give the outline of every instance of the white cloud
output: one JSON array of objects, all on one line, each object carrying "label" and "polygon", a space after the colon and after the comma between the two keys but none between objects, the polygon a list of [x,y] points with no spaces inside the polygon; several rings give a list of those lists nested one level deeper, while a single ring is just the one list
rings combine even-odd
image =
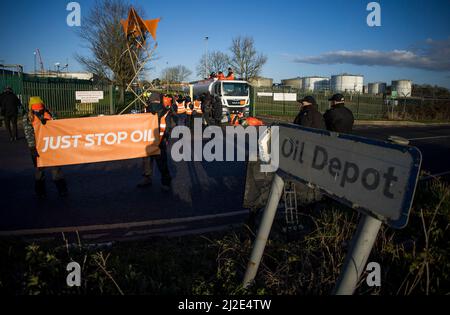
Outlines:
[{"label": "white cloud", "polygon": [[328,52],[318,56],[302,57],[295,58],[293,62],[312,64],[348,64],[372,66],[390,66],[412,68],[429,70],[434,71],[450,71],[450,38],[440,41],[429,39],[410,50],[397,50],[387,51],[371,50],[349,51],[343,50]]}]

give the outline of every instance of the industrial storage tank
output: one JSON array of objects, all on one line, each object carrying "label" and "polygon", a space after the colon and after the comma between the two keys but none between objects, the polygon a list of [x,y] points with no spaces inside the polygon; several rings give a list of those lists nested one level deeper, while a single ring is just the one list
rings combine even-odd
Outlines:
[{"label": "industrial storage tank", "polygon": [[257,78],[252,79],[249,81],[250,85],[254,86],[255,87],[272,87],[273,85],[273,79],[271,78],[259,77],[255,77]]},{"label": "industrial storage tank", "polygon": [[319,91],[328,90],[329,88],[329,78],[325,77],[315,76],[311,76],[309,77],[305,77],[301,78],[302,80],[302,90],[307,91]]},{"label": "industrial storage tank", "polygon": [[288,79],[281,80],[282,86],[290,87],[298,89],[302,89],[303,79],[299,77],[296,78]]},{"label": "industrial storage tank", "polygon": [[411,97],[412,93],[412,81],[410,80],[393,80],[392,83],[391,89],[392,91],[396,91],[398,96],[401,97]]},{"label": "industrial storage tank", "polygon": [[387,84],[383,82],[375,82],[373,83],[369,83],[368,86],[368,93],[374,95],[378,95],[383,94],[385,93],[387,88]]},{"label": "industrial storage tank", "polygon": [[364,84],[364,76],[360,75],[344,74],[334,75],[331,78],[330,87],[332,91],[339,93],[349,92],[350,93],[362,93]]}]

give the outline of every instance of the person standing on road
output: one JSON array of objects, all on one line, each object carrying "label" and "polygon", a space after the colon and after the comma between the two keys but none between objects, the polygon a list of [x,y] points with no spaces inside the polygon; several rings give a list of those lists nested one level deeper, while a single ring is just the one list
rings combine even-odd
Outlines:
[{"label": "person standing on road", "polygon": [[221,100],[218,96],[216,96],[213,101],[212,106],[212,115],[214,120],[214,124],[217,126],[220,126],[222,121],[223,112],[223,108]]},{"label": "person standing on road", "polygon": [[208,125],[209,125],[213,124],[212,119],[212,105],[213,99],[209,91],[203,95],[202,100],[202,104],[204,115],[205,124]]},{"label": "person standing on road", "polygon": [[0,105],[6,128],[11,142],[16,141],[18,134],[17,128],[17,124],[19,109],[22,105],[19,99],[10,87],[7,87],[3,93],[0,98]]},{"label": "person standing on road", "polygon": [[186,125],[188,128],[192,128],[192,124],[191,126],[192,121],[193,107],[192,100],[190,96],[186,96],[185,100],[186,118]]},{"label": "person standing on road", "polygon": [[318,110],[316,100],[311,96],[307,96],[302,99],[296,101],[301,104],[300,111],[296,118],[295,117],[294,124],[306,127],[318,129],[326,129],[325,121],[322,115]]},{"label": "person standing on road", "polygon": [[203,106],[200,97],[196,96],[194,99],[192,110],[191,121],[191,128],[194,128],[195,124],[195,119],[197,118],[202,120],[202,125],[203,123],[203,109],[202,111]]},{"label": "person standing on road", "polygon": [[352,133],[354,122],[354,117],[352,111],[345,106],[345,97],[341,94],[334,94],[329,100],[330,104],[330,108],[324,115],[324,119],[326,124],[327,130],[340,133]]},{"label": "person standing on road", "polygon": [[171,177],[168,165],[168,158],[167,145],[169,137],[169,127],[171,109],[171,105],[167,106],[163,106],[163,99],[159,93],[152,93],[149,100],[148,112],[158,115],[160,134],[160,142],[159,146],[161,154],[148,157],[143,159],[144,178],[138,185],[139,188],[147,187],[152,185],[153,167],[155,161],[161,174],[161,189],[166,192],[170,191],[172,178]]},{"label": "person standing on road", "polygon": [[178,99],[174,102],[176,102],[176,115],[177,119],[176,120],[177,126],[186,126],[187,115],[186,114],[185,98],[181,95],[179,95]]},{"label": "person standing on road", "polygon": [[[45,182],[45,169],[37,167],[37,159],[39,156],[36,146],[36,142],[34,128],[37,124],[41,124],[45,125],[49,120],[53,120],[51,113],[46,108],[43,101],[40,97],[31,97],[29,103],[29,110],[23,117],[23,121],[24,131],[35,169],[35,191],[38,197],[45,197],[46,193]],[[67,185],[60,167],[53,167],[51,170],[53,180],[57,188],[59,195],[63,196],[67,195]]]}]

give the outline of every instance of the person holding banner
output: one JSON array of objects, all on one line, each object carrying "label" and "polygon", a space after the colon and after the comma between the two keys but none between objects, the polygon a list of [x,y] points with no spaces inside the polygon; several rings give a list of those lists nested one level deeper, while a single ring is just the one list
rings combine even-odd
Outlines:
[{"label": "person holding banner", "polygon": [[160,131],[160,142],[159,146],[160,150],[160,155],[151,156],[143,159],[144,178],[138,185],[139,188],[147,187],[152,185],[153,167],[155,161],[161,174],[161,190],[168,192],[171,188],[171,177],[168,165],[167,141],[168,137],[168,130],[170,119],[171,107],[168,103],[164,107],[162,96],[158,93],[152,93],[148,101],[149,102],[147,110],[151,113],[158,115]]},{"label": "person holding banner", "polygon": [[[23,120],[24,131],[27,142],[35,169],[35,191],[38,197],[45,197],[46,193],[45,178],[45,169],[37,167],[37,159],[39,156],[36,146],[36,142],[34,129],[37,124],[45,125],[48,121],[53,119],[52,115],[45,106],[41,98],[37,96],[33,97],[30,97],[29,104],[29,111],[24,115]],[[59,195],[63,196],[67,195],[67,185],[60,167],[53,167],[51,170],[53,180],[57,188]]]}]

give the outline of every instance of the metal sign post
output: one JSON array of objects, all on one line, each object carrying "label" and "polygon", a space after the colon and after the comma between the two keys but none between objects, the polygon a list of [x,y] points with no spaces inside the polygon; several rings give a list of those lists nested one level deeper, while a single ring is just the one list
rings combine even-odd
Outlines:
[{"label": "metal sign post", "polygon": [[[357,285],[374,245],[383,222],[367,214],[364,214],[360,220],[355,234],[352,240],[349,252],[347,254],[341,274],[337,282],[334,292],[335,295],[352,295],[356,289]],[[389,141],[401,145],[409,145],[409,141],[399,137],[389,137]]]},{"label": "metal sign post", "polygon": [[361,219],[352,241],[350,250],[346,257],[340,278],[338,280],[334,294],[339,295],[353,295],[361,275],[365,268],[369,256],[371,252],[382,224],[380,220],[364,214]]},{"label": "metal sign post", "polygon": [[278,205],[283,193],[284,181],[279,175],[275,174],[272,185],[268,201],[264,211],[262,220],[251,255],[246,272],[243,285],[246,288],[253,282],[260,264],[264,251],[272,226]]},{"label": "metal sign post", "polygon": [[401,229],[407,225],[421,165],[421,153],[417,148],[409,146],[403,141],[391,140],[398,143],[391,143],[350,135],[333,133],[328,131],[306,128],[290,124],[279,124],[279,139],[270,139],[277,142],[280,148],[279,169],[273,182],[269,200],[264,212],[264,217],[255,244],[244,280],[245,288],[253,281],[258,268],[282,192],[283,182],[280,176],[287,177],[316,188],[333,199],[363,214],[354,238],[335,292],[337,294],[353,294],[371,251],[382,223],[394,228]]}]

